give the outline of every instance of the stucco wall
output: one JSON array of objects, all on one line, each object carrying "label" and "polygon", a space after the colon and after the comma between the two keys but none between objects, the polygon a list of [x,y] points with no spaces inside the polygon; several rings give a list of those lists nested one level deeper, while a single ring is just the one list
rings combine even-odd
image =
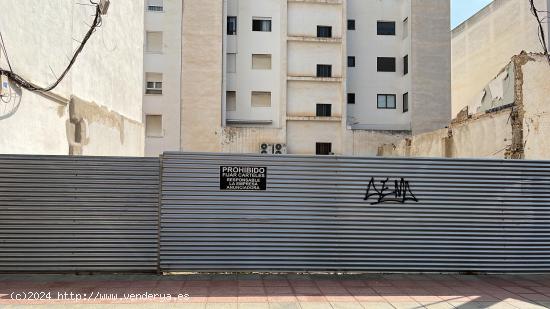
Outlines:
[{"label": "stucco wall", "polygon": [[[518,54],[523,50],[529,52],[541,52],[542,48],[539,42],[536,21],[530,11],[529,1],[517,0],[495,0],[494,2],[452,31],[452,113],[454,117],[463,108],[473,103],[487,83],[496,76],[501,69],[507,64],[514,55]],[[538,10],[547,11],[550,1],[546,0],[535,0]]]},{"label": "stucco wall", "polygon": [[536,160],[543,159],[547,160],[550,159],[550,79],[550,65],[546,60],[544,56],[538,55],[529,55],[530,60],[525,63],[522,67],[523,83],[523,107],[524,111],[523,130],[523,135],[525,146],[525,159],[531,159]]},{"label": "stucco wall", "polygon": [[[108,123],[94,121],[99,115],[84,115],[81,121],[92,125],[88,126],[88,148],[83,144],[83,149],[87,154],[139,156],[143,155],[143,138],[141,120],[141,87],[143,80],[142,72],[143,54],[143,0],[119,0],[112,2],[108,13],[103,19],[103,24],[93,35],[67,76],[51,95],[45,96],[23,90],[12,99],[19,103],[19,108],[0,106],[0,129],[3,133],[0,142],[0,153],[50,154],[65,155],[70,153],[69,144],[74,137],[70,135],[70,119],[69,102],[74,95],[95,105],[111,115],[115,114],[135,124],[134,133],[118,131],[119,127],[110,127]],[[91,6],[83,6],[69,0],[35,1],[29,0],[4,0],[2,4],[3,13],[0,24],[13,69],[16,73],[41,86],[49,86],[62,73],[92,21],[96,9]],[[127,134],[123,139],[111,139],[112,135]],[[7,68],[5,60],[1,56],[0,63],[3,68]],[[116,134],[102,134],[108,131],[117,131]],[[13,94],[18,90],[13,87]]]}]

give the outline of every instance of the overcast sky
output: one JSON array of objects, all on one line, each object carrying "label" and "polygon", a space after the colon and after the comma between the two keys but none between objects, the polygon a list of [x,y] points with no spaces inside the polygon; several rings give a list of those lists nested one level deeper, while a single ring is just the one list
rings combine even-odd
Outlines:
[{"label": "overcast sky", "polygon": [[478,11],[488,4],[492,2],[492,0],[452,0],[452,9],[451,28],[455,27],[473,15]]}]

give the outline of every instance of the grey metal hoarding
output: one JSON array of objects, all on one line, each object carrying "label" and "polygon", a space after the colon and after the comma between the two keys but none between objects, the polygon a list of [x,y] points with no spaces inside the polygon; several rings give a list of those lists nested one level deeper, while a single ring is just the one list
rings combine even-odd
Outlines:
[{"label": "grey metal hoarding", "polygon": [[[550,162],[476,160],[281,156],[166,153],[163,157],[160,262],[162,271],[377,271],[400,272],[550,272]],[[259,187],[260,178],[250,180],[235,167],[266,168],[266,188]],[[231,167],[226,175],[221,174],[225,167]]]},{"label": "grey metal hoarding", "polygon": [[0,272],[133,272],[157,271],[158,243],[159,163],[159,158],[131,158],[0,155]]}]

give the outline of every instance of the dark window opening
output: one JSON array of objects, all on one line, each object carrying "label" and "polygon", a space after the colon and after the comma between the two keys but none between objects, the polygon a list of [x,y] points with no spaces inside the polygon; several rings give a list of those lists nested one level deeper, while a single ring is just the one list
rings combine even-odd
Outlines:
[{"label": "dark window opening", "polygon": [[272,30],[272,21],[269,19],[254,19],[253,22],[253,31],[266,32],[271,32]]},{"label": "dark window opening", "polygon": [[350,20],[347,21],[347,29],[350,30],[356,30],[356,24],[355,20],[350,19]]},{"label": "dark window opening", "polygon": [[396,95],[392,94],[379,94],[378,97],[377,104],[377,108],[380,109],[396,109]]},{"label": "dark window opening", "polygon": [[396,25],[395,27],[396,22],[378,21],[377,24],[377,34],[380,35],[395,35],[395,31]]},{"label": "dark window opening", "polygon": [[316,155],[331,155],[332,153],[332,144],[330,143],[316,143]]},{"label": "dark window opening", "polygon": [[322,38],[331,38],[332,36],[332,27],[328,26],[317,26],[317,37]]},{"label": "dark window opening", "polygon": [[317,67],[317,77],[332,77],[332,65],[328,65],[318,64]]},{"label": "dark window opening", "polygon": [[377,71],[380,72],[396,72],[396,59],[392,57],[378,57],[377,60]]},{"label": "dark window opening", "polygon": [[409,97],[408,93],[404,93],[406,94],[403,94],[403,113],[405,113],[409,111]]},{"label": "dark window opening", "polygon": [[319,117],[330,117],[332,116],[331,111],[332,104],[317,104],[316,107],[316,116]]},{"label": "dark window opening", "polygon": [[347,103],[350,104],[355,104],[356,102],[356,97],[355,93],[348,93],[347,96]]},{"label": "dark window opening", "polygon": [[356,65],[356,60],[354,56],[348,56],[348,67],[355,67]]},{"label": "dark window opening", "polygon": [[237,33],[237,17],[235,16],[228,16],[227,19],[227,35],[236,35]]},{"label": "dark window opening", "polygon": [[408,73],[408,65],[409,67],[408,60],[408,55],[406,55],[406,57],[405,55],[403,59],[404,69],[404,75],[407,75]]}]

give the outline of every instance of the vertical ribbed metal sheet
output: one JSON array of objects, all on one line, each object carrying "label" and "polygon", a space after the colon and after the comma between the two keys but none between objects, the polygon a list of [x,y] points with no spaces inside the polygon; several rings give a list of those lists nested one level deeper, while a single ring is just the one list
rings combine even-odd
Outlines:
[{"label": "vertical ribbed metal sheet", "polygon": [[158,252],[159,158],[150,158],[69,157],[63,156],[20,156],[0,155],[0,272],[149,272],[157,271]]},{"label": "vertical ribbed metal sheet", "polygon": [[[163,160],[160,260],[162,271],[372,271],[409,272],[485,272],[489,273],[516,272],[550,272],[550,162],[480,160],[324,157],[293,156],[269,157],[250,155],[232,155],[165,153]],[[219,191],[219,167],[225,165],[248,166],[264,166],[268,168],[267,191],[235,192]],[[364,200],[369,181],[373,176],[376,180],[405,178],[419,202],[409,201],[404,204],[373,204]]]}]

